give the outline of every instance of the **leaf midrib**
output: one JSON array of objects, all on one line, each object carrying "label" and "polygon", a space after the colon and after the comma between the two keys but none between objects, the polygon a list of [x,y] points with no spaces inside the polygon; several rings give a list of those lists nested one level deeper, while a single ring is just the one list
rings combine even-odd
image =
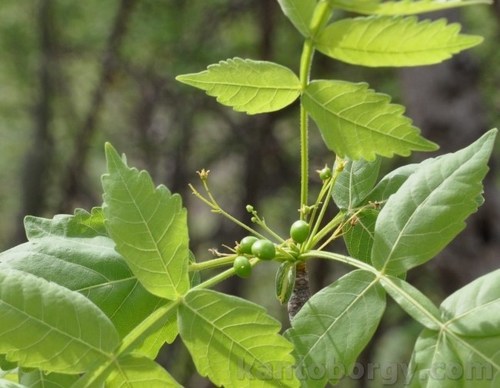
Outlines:
[{"label": "leaf midrib", "polygon": [[[113,158],[113,162],[116,170],[119,175],[129,197],[131,202],[139,215],[141,220],[147,231],[149,237],[154,247],[157,254],[157,257],[161,263],[165,274],[169,280],[169,284],[162,284],[160,288],[168,290],[169,294],[172,289],[176,294],[176,290],[173,285],[176,284],[173,280],[167,268],[157,242],[153,235],[148,223],[145,218],[129,188],[128,182],[127,181],[122,173],[122,168],[116,164],[115,160]],[[156,191],[153,187],[153,196]],[[140,174],[136,177],[140,180]],[[142,269],[138,264],[137,267]]]},{"label": "leaf midrib", "polygon": [[[420,147],[422,146],[422,143],[407,140],[405,135],[403,138],[394,136],[387,132],[382,132],[379,128],[371,127],[366,126],[368,125],[358,123],[338,114],[327,107],[326,103],[321,102],[312,95],[311,92],[306,90],[305,92],[312,101],[334,116],[348,123],[368,132],[369,133],[374,132],[379,135],[385,137],[389,138],[396,142],[403,143]],[[407,126],[413,128],[412,124],[405,124],[398,124],[397,127],[403,126]],[[340,95],[337,95],[333,98],[335,99],[340,97]],[[353,108],[351,106],[345,109]],[[400,118],[405,116],[397,116]],[[359,107],[363,104],[358,104]],[[328,103],[332,102],[330,100]]]},{"label": "leaf midrib", "polygon": [[318,337],[318,338],[310,348],[308,352],[304,354],[301,362],[297,365],[297,369],[302,364],[307,357],[311,354],[314,349],[321,341],[337,322],[340,319],[350,310],[351,306],[355,305],[361,297],[365,295],[373,286],[377,284],[379,280],[376,277],[361,293],[357,295],[355,299],[350,303],[347,306],[341,314],[336,317],[328,327],[324,331],[322,335]]}]

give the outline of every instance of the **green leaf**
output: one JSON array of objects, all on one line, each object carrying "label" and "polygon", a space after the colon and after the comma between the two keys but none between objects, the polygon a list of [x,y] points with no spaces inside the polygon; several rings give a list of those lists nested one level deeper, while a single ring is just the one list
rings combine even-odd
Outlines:
[{"label": "green leaf", "polygon": [[437,307],[424,295],[420,291],[404,280],[389,275],[381,278],[381,283],[384,288],[399,305],[404,310],[413,318],[424,326],[430,329],[437,330],[441,325],[440,313]]},{"label": "green leaf", "polygon": [[116,366],[106,381],[106,388],[119,388],[123,387],[132,388],[145,388],[143,387],[155,388],[182,387],[168,372],[157,363],[150,359],[145,357],[139,357],[131,355],[127,355],[117,359]]},{"label": "green leaf", "polygon": [[347,18],[331,24],[322,31],[318,38],[316,45],[317,49],[326,55],[335,59],[352,64],[372,67],[389,66],[394,66],[398,67],[427,65],[439,63],[449,58],[454,54],[482,43],[483,37],[460,34],[460,24],[447,24],[445,19],[434,21],[426,20],[420,21],[415,17],[406,17],[374,16],[375,17]]},{"label": "green leaf", "polygon": [[165,186],[161,185],[156,188],[147,172],[128,167],[111,145],[106,143],[106,155],[109,173],[102,176],[105,203],[103,207],[108,232],[116,244],[116,250],[121,254],[136,277],[147,290],[153,294],[168,299],[175,299],[184,294],[189,288],[188,263],[189,259],[187,218],[186,211],[182,206],[180,196],[169,191]]},{"label": "green leaf", "polygon": [[492,0],[422,0],[418,1],[412,0],[390,1],[371,0],[363,1],[341,0],[329,0],[330,4],[335,7],[354,12],[365,14],[392,15],[405,15],[422,13],[435,11],[471,5],[484,4],[491,4]]},{"label": "green leaf", "polygon": [[306,37],[310,36],[310,23],[313,17],[316,6],[317,0],[277,0],[283,12],[301,34]]},{"label": "green leaf", "polygon": [[89,214],[85,209],[75,209],[74,215],[69,215],[63,214],[57,215],[52,219],[48,219],[31,216],[26,216],[24,220],[24,224],[28,240],[32,240],[54,236],[70,238],[90,238],[100,236],[107,237],[107,232],[104,223],[104,217],[102,212],[102,208],[94,207]]},{"label": "green leaf", "polygon": [[357,216],[353,224],[349,223],[344,227],[343,237],[350,256],[368,263],[370,262],[374,235],[375,224],[379,211],[375,209],[367,209],[360,212]]},{"label": "green leaf", "polygon": [[276,63],[264,61],[256,61],[247,59],[233,58],[208,66],[207,70],[197,73],[181,75],[176,77],[178,81],[206,91],[208,95],[216,97],[219,103],[232,107],[234,110],[253,114],[277,111],[291,104],[300,95],[301,87],[300,81],[293,71]]},{"label": "green leaf", "polygon": [[439,332],[428,329],[424,329],[417,340],[410,364],[408,369],[409,373],[407,383],[409,387],[418,388],[422,387],[449,388],[461,387],[466,388],[488,388],[497,387],[500,382],[500,356],[498,351],[500,344],[500,336],[492,337],[462,337],[446,331]]},{"label": "green leaf", "polygon": [[418,164],[410,164],[398,168],[392,171],[383,177],[377,184],[373,190],[369,193],[367,197],[370,201],[375,202],[385,202],[391,195],[395,193],[408,178],[412,174],[415,172],[418,167]]},{"label": "green leaf", "polygon": [[162,346],[166,343],[171,344],[176,338],[178,334],[177,317],[177,306],[175,301],[170,301],[153,312],[149,316],[145,318],[124,338],[123,342],[129,342],[130,337],[134,338],[135,347],[133,345],[134,354],[138,355],[142,355],[152,359],[156,358]]},{"label": "green leaf", "polygon": [[[56,283],[74,291],[78,291],[98,306],[112,321],[122,338],[165,301],[147,292],[138,281],[120,255],[114,249],[115,243],[109,238],[101,234],[106,231],[95,223],[96,210],[90,214],[82,210],[77,210],[74,216],[68,215],[58,215],[51,219],[32,217],[25,217],[25,227],[30,241],[0,253],[0,265],[33,274],[46,280]],[[87,225],[93,225],[90,229]]]},{"label": "green leaf", "polygon": [[67,373],[82,373],[95,362],[108,359],[119,343],[118,334],[111,322],[93,303],[80,294],[53,283],[20,271],[0,267],[0,348],[0,353],[5,353],[10,361],[18,361],[21,366],[38,368],[48,371]]},{"label": "green leaf", "polygon": [[398,191],[389,198],[378,216],[375,228],[375,237],[372,250],[372,261],[374,266],[380,270],[395,275],[402,273],[429,260],[445,247],[465,226],[465,219],[478,209],[478,198],[482,191],[482,181],[488,169],[487,162],[492,149],[497,130],[491,130],[471,145],[457,152],[444,155],[434,159],[429,159],[420,164],[419,168],[406,180]]},{"label": "green leaf", "polygon": [[19,382],[25,386],[32,388],[66,388],[71,386],[79,377],[79,375],[70,375],[64,374],[50,373],[46,374],[39,370],[34,370],[30,369],[25,371],[23,369],[20,373],[20,377]]},{"label": "green leaf", "polygon": [[342,158],[374,160],[376,155],[391,157],[395,154],[407,156],[413,151],[431,151],[437,148],[435,144],[421,137],[417,128],[413,126],[411,120],[403,115],[405,109],[400,105],[390,104],[390,97],[384,94],[376,93],[368,87],[367,83],[353,83],[342,81],[327,81],[322,80],[310,82],[303,95],[303,105],[317,124],[327,147]]},{"label": "green leaf", "polygon": [[479,337],[491,337],[500,335],[500,270],[496,270],[475,280],[448,297],[440,306],[443,319],[446,323],[447,328],[455,333],[463,335]]},{"label": "green leaf", "polygon": [[29,388],[24,385],[18,384],[12,381],[0,378],[0,388]]},{"label": "green leaf", "polygon": [[379,171],[381,159],[377,158],[372,163],[365,160],[348,160],[343,170],[338,176],[332,191],[332,196],[335,203],[340,209],[346,209],[350,212],[354,208],[361,204],[361,203],[372,189],[377,179]]},{"label": "green leaf", "polygon": [[181,338],[189,350],[198,371],[203,376],[208,376],[215,385],[233,387],[296,387],[300,384],[293,373],[294,360],[291,355],[292,345],[278,334],[280,327],[280,323],[268,315],[263,308],[246,300],[209,290],[193,290],[184,297],[184,302],[179,308],[178,323]]},{"label": "green leaf", "polygon": [[365,271],[357,270],[344,276],[329,286],[316,293],[302,308],[292,322],[292,328],[286,331],[286,336],[295,346],[295,350],[297,375],[303,378],[303,386],[312,387],[323,387],[327,381],[334,383],[338,381],[342,376],[350,373],[358,356],[374,334],[385,308],[385,295],[384,291],[373,274]]}]

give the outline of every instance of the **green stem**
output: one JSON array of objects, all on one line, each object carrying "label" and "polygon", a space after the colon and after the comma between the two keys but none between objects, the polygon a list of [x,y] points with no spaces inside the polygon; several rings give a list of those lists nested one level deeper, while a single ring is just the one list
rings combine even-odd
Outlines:
[{"label": "green stem", "polygon": [[[236,274],[234,268],[230,268],[212,277],[192,288],[193,289],[203,289],[212,287],[216,285],[222,281]],[[260,260],[256,258],[253,258],[249,260],[252,267],[256,265]]]},{"label": "green stem", "polygon": [[329,252],[314,250],[301,254],[299,257],[300,260],[305,260],[313,258],[320,258],[338,261],[373,273],[378,277],[382,277],[383,273],[379,272],[376,268],[364,262],[351,257],[339,254],[333,252]]},{"label": "green stem", "polygon": [[217,258],[201,262],[197,262],[189,264],[189,271],[198,271],[215,268],[223,266],[232,264],[236,256],[237,255],[233,255]]},{"label": "green stem", "polygon": [[318,232],[317,232],[308,244],[308,246],[310,249],[314,247],[326,236],[331,232],[332,232],[334,228],[341,224],[345,216],[345,213],[341,211],[341,212],[337,213],[335,217],[326,224],[324,228],[323,228]]},{"label": "green stem", "polygon": [[190,184],[189,187],[194,195],[201,200],[211,208],[213,212],[218,213],[225,217],[242,228],[246,230],[252,234],[260,238],[264,238],[266,237],[256,231],[233,216],[229,213],[222,209],[213,196],[210,191],[205,181],[203,181],[203,185],[206,192],[210,199],[206,199],[200,192],[195,189],[193,185]]},{"label": "green stem", "polygon": [[[309,167],[309,161],[308,122],[308,115],[302,103],[300,106],[300,140],[301,162],[301,185],[300,208],[301,210],[308,204],[308,181],[309,177],[308,173]],[[300,81],[302,90],[304,91],[308,84],[314,50],[312,40],[306,39],[304,43],[301,59],[300,70]],[[301,211],[301,219],[303,219],[305,214]]]},{"label": "green stem", "polygon": [[[310,27],[311,31],[310,37],[305,40],[303,46],[300,63],[300,70],[299,74],[302,92],[304,92],[309,83],[312,63],[314,52],[314,40],[317,35],[324,27],[332,12],[332,9],[328,1],[322,0],[316,6]],[[308,200],[309,159],[308,123],[308,115],[302,103],[300,109],[300,125],[301,171],[301,183],[300,210],[307,206]],[[301,212],[301,219],[305,218],[304,212]]]},{"label": "green stem", "polygon": [[102,363],[96,370],[92,371],[85,375],[74,384],[71,388],[88,388],[97,386],[98,382],[102,381],[103,376],[107,375],[115,362],[123,354],[129,353],[134,349],[146,338],[147,334],[151,333],[165,325],[170,316],[182,301],[182,299],[177,299],[176,301],[172,301],[161,306],[150,315],[130,332],[124,338],[120,346],[109,359]]}]

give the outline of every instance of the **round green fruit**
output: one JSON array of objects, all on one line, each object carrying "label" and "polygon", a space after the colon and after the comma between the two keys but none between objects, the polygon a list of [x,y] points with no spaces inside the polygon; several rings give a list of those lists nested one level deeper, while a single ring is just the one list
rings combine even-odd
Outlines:
[{"label": "round green fruit", "polygon": [[237,248],[238,253],[243,254],[252,254],[252,250],[251,249],[253,244],[258,240],[256,237],[252,236],[245,236],[240,242]]},{"label": "round green fruit", "polygon": [[290,231],[290,235],[293,240],[297,243],[301,243],[305,242],[309,234],[310,228],[308,223],[302,220],[299,220],[294,222],[291,226]]},{"label": "round green fruit", "polygon": [[261,260],[271,260],[275,257],[276,253],[275,247],[273,243],[270,241],[265,239],[261,239],[261,240],[256,241],[252,246],[251,250],[253,255],[254,255]]},{"label": "round green fruit", "polygon": [[323,169],[319,170],[319,175],[320,179],[324,181],[329,179],[332,177],[332,173],[330,168],[325,166]]},{"label": "round green fruit", "polygon": [[250,276],[252,271],[252,267],[250,263],[248,258],[244,256],[237,256],[234,261],[233,263],[233,267],[235,271],[236,275],[242,278],[246,278]]}]

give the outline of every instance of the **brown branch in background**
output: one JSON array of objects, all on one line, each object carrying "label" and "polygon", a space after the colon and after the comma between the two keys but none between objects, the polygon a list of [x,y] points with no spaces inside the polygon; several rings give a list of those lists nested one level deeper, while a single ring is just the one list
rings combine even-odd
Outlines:
[{"label": "brown branch in background", "polygon": [[[43,212],[46,205],[46,199],[48,183],[47,178],[51,163],[54,145],[53,137],[49,128],[53,113],[51,107],[54,92],[53,77],[53,64],[54,38],[52,18],[51,0],[41,0],[39,7],[38,19],[40,54],[40,62],[38,70],[39,88],[39,98],[34,114],[34,125],[33,142],[30,149],[27,153],[22,172],[21,193],[20,220],[25,215],[39,215]],[[13,245],[25,239],[24,227],[21,222],[16,229],[12,241]]]},{"label": "brown branch in background", "polygon": [[105,94],[107,87],[111,84],[115,72],[118,66],[119,49],[125,36],[128,23],[137,0],[121,0],[103,55],[101,71],[98,83],[92,95],[89,111],[81,127],[75,136],[74,141],[73,154],[69,160],[66,175],[63,179],[63,197],[61,201],[60,212],[67,212],[72,210],[71,202],[78,194],[81,188],[81,178],[85,169],[86,160],[93,136],[96,130],[96,123],[103,104]]}]

